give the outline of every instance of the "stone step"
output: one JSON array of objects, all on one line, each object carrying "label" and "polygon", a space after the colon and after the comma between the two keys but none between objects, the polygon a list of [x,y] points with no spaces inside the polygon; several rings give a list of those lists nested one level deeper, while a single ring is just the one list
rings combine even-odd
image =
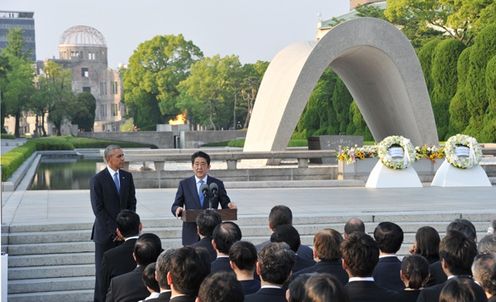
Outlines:
[{"label": "stone step", "polygon": [[74,302],[88,302],[93,301],[93,296],[94,290],[92,289],[90,290],[80,290],[66,291],[68,290],[61,291],[43,292],[31,293],[9,294],[8,299],[9,302],[65,302],[69,301]]},{"label": "stone step", "polygon": [[76,277],[54,278],[38,279],[16,280],[9,281],[8,286],[8,292],[12,294],[20,293],[41,292],[57,291],[70,290],[78,290],[93,289],[95,284],[95,280],[94,276],[89,276],[85,277]]},{"label": "stone step", "polygon": [[18,267],[48,266],[72,265],[87,264],[94,264],[94,253],[90,252],[84,253],[55,254],[39,255],[10,256],[8,257],[9,268]]},{"label": "stone step", "polygon": [[94,264],[79,264],[75,265],[46,266],[17,267],[9,268],[8,273],[8,279],[11,280],[34,279],[57,278],[71,277],[86,276],[94,276],[95,272]]}]

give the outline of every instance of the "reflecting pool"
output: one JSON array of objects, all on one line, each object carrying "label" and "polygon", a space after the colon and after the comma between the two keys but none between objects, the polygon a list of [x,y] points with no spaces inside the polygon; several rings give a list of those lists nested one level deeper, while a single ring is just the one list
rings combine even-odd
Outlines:
[{"label": "reflecting pool", "polygon": [[97,163],[101,162],[101,160],[78,159],[69,159],[55,160],[51,159],[47,160],[42,159],[35,174],[29,190],[68,190],[89,189],[89,183],[90,179],[97,171]]}]

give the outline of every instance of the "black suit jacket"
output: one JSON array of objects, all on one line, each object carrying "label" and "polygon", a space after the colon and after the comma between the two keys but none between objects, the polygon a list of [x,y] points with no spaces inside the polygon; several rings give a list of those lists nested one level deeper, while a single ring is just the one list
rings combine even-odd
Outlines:
[{"label": "black suit jacket", "polygon": [[[177,192],[173,203],[171,209],[172,214],[175,215],[177,207],[182,207],[187,210],[192,209],[206,209],[210,206],[208,200],[205,200],[203,206],[201,206],[196,184],[195,176],[193,176],[180,181]],[[230,201],[229,197],[227,195],[223,182],[209,175],[207,176],[207,184],[216,183],[218,187],[218,199],[212,201],[212,208],[217,209],[219,205],[223,208],[227,208]],[[182,243],[184,246],[193,244],[199,240],[196,223],[192,222],[183,222],[182,233]]]},{"label": "black suit jacket", "polygon": [[105,297],[110,284],[111,279],[115,277],[129,272],[136,268],[137,265],[133,257],[134,246],[137,240],[138,239],[129,239],[122,244],[105,252],[102,261],[102,276],[101,297]]},{"label": "black suit jacket", "polygon": [[245,302],[286,302],[285,294],[285,290],[281,288],[282,289],[272,288],[261,288],[261,289],[256,292],[256,293],[248,295],[245,296]]},{"label": "black suit jacket", "polygon": [[232,269],[229,262],[229,257],[218,257],[220,258],[216,258],[211,264],[211,273],[222,271],[232,272]]},{"label": "black suit jacket", "polygon": [[370,281],[354,281],[348,282],[345,286],[345,288],[348,293],[351,302],[398,302],[396,292],[391,291],[380,287],[374,282]]},{"label": "black suit jacket", "polygon": [[440,261],[437,261],[429,265],[430,275],[430,277],[428,283],[426,285],[431,286],[444,283],[447,279],[447,277],[442,268],[441,263]]},{"label": "black suit jacket", "polygon": [[393,257],[384,257],[380,258],[373,272],[373,276],[374,280],[378,286],[384,288],[396,291],[402,291],[404,288],[404,283],[400,280],[401,261],[395,256]]},{"label": "black suit jacket", "polygon": [[210,262],[212,262],[217,258],[217,254],[211,243],[212,239],[211,237],[204,237],[199,241],[191,245],[192,247],[197,248],[204,248],[209,253],[210,257]]},{"label": "black suit jacket", "polygon": [[114,181],[107,168],[105,168],[90,179],[90,192],[92,208],[95,216],[95,219],[92,231],[91,239],[98,243],[105,243],[113,239],[117,228],[116,221],[117,214],[123,209],[127,209],[132,211],[136,211],[136,202],[134,181],[131,173],[123,170],[119,170],[120,184],[120,192],[117,192]]},{"label": "black suit jacket", "polygon": [[251,294],[252,294],[260,290],[261,285],[260,280],[254,279],[252,280],[246,280],[240,281],[243,291],[243,292],[245,296]]},{"label": "black suit jacket", "polygon": [[315,266],[315,262],[312,258],[312,260],[308,260],[302,257],[298,254],[296,254],[296,260],[293,266],[292,270],[293,272],[297,272],[303,269],[305,269],[313,266],[314,264]]},{"label": "black suit jacket", "polygon": [[144,268],[139,266],[132,271],[122,275],[114,277],[111,281],[106,297],[106,302],[135,302],[144,299],[149,296],[149,292],[143,282],[142,277],[143,272]]},{"label": "black suit jacket", "polygon": [[295,273],[295,277],[301,274],[312,273],[326,273],[330,274],[334,276],[344,285],[348,282],[348,275],[342,267],[341,260],[334,260],[330,261],[322,261],[318,262],[314,265],[305,269],[299,271]]},{"label": "black suit jacket", "polygon": [[168,292],[159,293],[161,294],[156,298],[150,299],[145,301],[150,302],[168,302],[170,301],[171,293],[169,290]]},{"label": "black suit jacket", "polygon": [[169,300],[171,302],[195,302],[196,297],[186,296],[178,296],[174,298]]},{"label": "black suit jacket", "polygon": [[[443,288],[447,283],[451,281],[451,278],[445,282],[441,284],[439,284],[423,289],[420,293],[418,297],[417,302],[438,302],[439,300],[440,294]],[[478,285],[474,282],[472,282],[471,285],[476,295],[476,302],[486,302],[487,298],[483,289]],[[462,276],[461,276],[455,278],[466,278],[468,277]]]},{"label": "black suit jacket", "polygon": [[419,294],[420,294],[421,290],[403,290],[399,292],[398,293],[398,301],[405,302],[416,302]]}]

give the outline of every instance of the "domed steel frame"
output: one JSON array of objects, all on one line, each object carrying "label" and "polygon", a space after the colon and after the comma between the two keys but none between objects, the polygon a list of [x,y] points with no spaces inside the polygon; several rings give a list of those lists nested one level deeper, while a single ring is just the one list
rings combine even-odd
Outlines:
[{"label": "domed steel frame", "polygon": [[99,46],[106,47],[106,42],[103,34],[96,29],[92,27],[83,25],[77,25],[70,28],[64,31],[60,40],[60,45],[84,45]]}]

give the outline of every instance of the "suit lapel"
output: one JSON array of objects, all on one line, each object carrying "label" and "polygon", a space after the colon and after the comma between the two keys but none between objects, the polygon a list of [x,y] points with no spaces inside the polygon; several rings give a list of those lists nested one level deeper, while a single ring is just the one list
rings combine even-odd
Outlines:
[{"label": "suit lapel", "polygon": [[196,184],[196,180],[195,176],[194,176],[190,178],[190,189],[192,193],[197,204],[198,209],[202,209]]},{"label": "suit lapel", "polygon": [[[105,170],[105,176],[107,180],[113,188],[113,191],[116,195],[116,199],[119,200],[119,205],[121,209],[125,209],[126,207],[125,203],[124,205],[123,202],[123,198],[121,198],[121,196],[120,192],[118,192],[111,174],[110,173],[106,167]],[[122,170],[119,171],[120,185],[120,190],[122,193],[122,189],[125,181],[126,181],[124,177],[123,176]]]}]

